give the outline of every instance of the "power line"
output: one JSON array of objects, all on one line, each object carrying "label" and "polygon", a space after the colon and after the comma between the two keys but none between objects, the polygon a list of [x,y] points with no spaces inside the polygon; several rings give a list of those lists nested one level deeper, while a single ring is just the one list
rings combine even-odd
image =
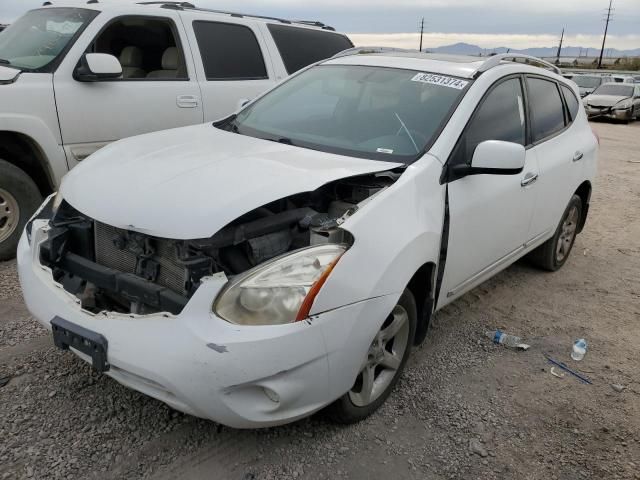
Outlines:
[{"label": "power line", "polygon": [[556,59],[556,63],[559,63],[560,59],[562,46],[563,42],[564,32],[565,29],[563,28],[562,30],[561,37],[557,52]]},{"label": "power line", "polygon": [[608,27],[610,20],[612,8],[612,0],[609,1],[609,6],[607,10],[607,14],[606,18],[604,35],[597,68],[600,69],[602,64],[602,59],[604,51],[605,45],[608,29]]}]

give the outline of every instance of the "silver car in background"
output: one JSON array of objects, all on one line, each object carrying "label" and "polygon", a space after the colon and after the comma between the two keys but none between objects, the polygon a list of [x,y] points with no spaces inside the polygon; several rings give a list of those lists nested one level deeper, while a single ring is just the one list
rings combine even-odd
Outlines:
[{"label": "silver car in background", "polygon": [[583,101],[587,114],[590,118],[603,117],[629,122],[640,117],[640,84],[618,83],[606,83],[595,89],[591,94],[586,96]]}]

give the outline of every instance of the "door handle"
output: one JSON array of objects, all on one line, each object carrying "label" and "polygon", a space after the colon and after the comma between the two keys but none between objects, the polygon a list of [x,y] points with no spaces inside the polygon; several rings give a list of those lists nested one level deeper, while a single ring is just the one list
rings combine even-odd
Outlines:
[{"label": "door handle", "polygon": [[528,186],[536,182],[538,178],[538,173],[528,172],[522,180],[521,182],[521,186],[524,187]]},{"label": "door handle", "polygon": [[177,106],[180,108],[196,108],[199,104],[199,100],[197,96],[191,95],[179,95],[176,100]]},{"label": "door handle", "polygon": [[578,151],[577,150],[574,154],[573,159],[574,162],[576,162],[582,159],[584,155],[583,154],[582,152]]}]

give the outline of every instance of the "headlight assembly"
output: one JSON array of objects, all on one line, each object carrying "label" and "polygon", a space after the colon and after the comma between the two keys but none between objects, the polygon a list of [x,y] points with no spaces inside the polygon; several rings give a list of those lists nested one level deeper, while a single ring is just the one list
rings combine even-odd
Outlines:
[{"label": "headlight assembly", "polygon": [[620,102],[615,105],[614,108],[616,110],[623,110],[630,109],[632,106],[632,101],[629,99]]},{"label": "headlight assembly", "polygon": [[314,299],[336,264],[346,250],[345,245],[327,244],[303,249],[279,258],[251,270],[235,279],[220,293],[213,306],[214,311],[217,315],[231,323],[242,325],[277,325],[290,323],[307,318]]}]

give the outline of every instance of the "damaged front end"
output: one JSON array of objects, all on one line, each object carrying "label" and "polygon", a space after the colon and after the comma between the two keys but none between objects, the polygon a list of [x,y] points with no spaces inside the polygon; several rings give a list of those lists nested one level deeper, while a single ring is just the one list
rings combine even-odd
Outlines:
[{"label": "damaged front end", "polygon": [[63,201],[49,222],[48,239],[40,246],[40,262],[51,270],[55,281],[80,300],[83,309],[94,313],[107,312],[141,315],[163,312],[178,315],[201,284],[202,279],[221,272],[230,279],[279,256],[305,247],[333,243],[350,245],[354,242],[348,231],[339,228],[343,221],[357,210],[360,204],[394,183],[401,174],[402,169],[334,181],[312,192],[301,193],[264,205],[241,216],[209,238],[190,240],[166,239],[108,225],[87,216]]}]

